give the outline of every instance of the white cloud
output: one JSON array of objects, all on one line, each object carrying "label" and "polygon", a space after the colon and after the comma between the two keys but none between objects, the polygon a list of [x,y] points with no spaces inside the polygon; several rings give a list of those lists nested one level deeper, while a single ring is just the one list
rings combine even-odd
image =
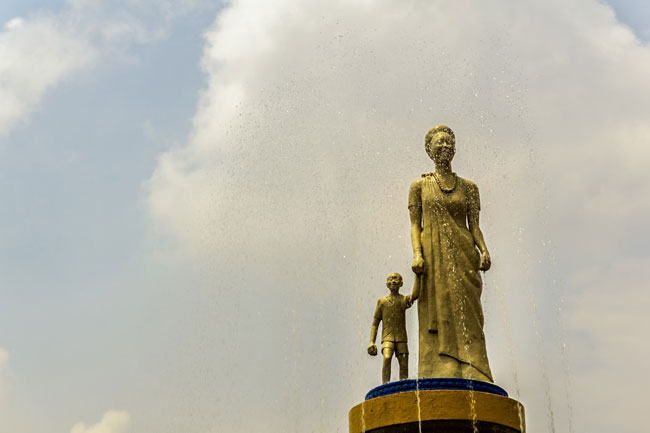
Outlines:
[{"label": "white cloud", "polygon": [[69,0],[65,8],[58,12],[44,10],[27,17],[15,17],[4,24],[4,29],[0,34],[0,137],[4,136],[34,111],[48,91],[93,65],[100,59],[113,62],[121,60],[134,61],[134,56],[128,52],[134,45],[153,43],[166,37],[174,20],[190,11],[207,7],[197,0],[188,0],[175,2],[159,0],[127,0],[109,3],[92,0]]},{"label": "white cloud", "polygon": [[102,418],[98,423],[89,426],[83,423],[78,423],[72,427],[70,433],[126,433],[130,431],[131,422],[130,421],[130,417],[128,413],[124,411],[118,411],[112,410],[105,413]]},{"label": "white cloud", "polygon": [[24,19],[19,17],[17,17],[8,21],[5,25],[5,29],[7,30],[11,30],[16,29],[20,27],[24,24]]},{"label": "white cloud", "polygon": [[581,290],[569,298],[572,313],[569,324],[569,330],[580,337],[576,339],[578,346],[573,350],[576,364],[574,379],[576,386],[585,397],[576,402],[576,410],[581,419],[585,421],[585,430],[600,431],[616,430],[630,432],[643,432],[645,398],[650,381],[645,372],[650,354],[650,341],[647,337],[650,321],[647,311],[650,300],[646,271],[650,265],[649,258],[616,261],[605,269],[588,269],[577,275],[574,284]]},{"label": "white cloud", "polygon": [[[555,176],[546,183],[564,185],[563,198],[580,193],[589,206],[597,206],[611,190],[590,191],[585,198],[582,187],[598,188],[599,166],[612,161],[631,170],[609,177],[608,187],[620,191],[630,181],[638,188],[647,188],[635,180],[642,175],[647,161],[645,115],[648,109],[644,92],[650,65],[649,53],[626,28],[617,24],[610,10],[595,2],[583,1],[574,6],[551,7],[536,1],[512,9],[504,6],[488,11],[469,2],[447,7],[410,2],[398,12],[388,3],[370,6],[362,2],[321,5],[313,1],[287,5],[240,1],[223,13],[214,29],[207,34],[204,67],[209,76],[209,87],[203,94],[190,144],[163,156],[152,184],[151,206],[156,221],[181,240],[206,241],[203,230],[211,226],[219,205],[219,212],[234,212],[214,194],[229,194],[240,204],[247,194],[254,202],[263,185],[251,189],[250,175],[265,175],[264,181],[283,187],[262,192],[277,195],[293,190],[292,181],[316,182],[310,175],[332,163],[336,174],[371,170],[368,159],[382,167],[391,156],[383,152],[391,139],[394,148],[408,144],[415,150],[390,164],[404,170],[415,163],[426,166],[418,147],[424,130],[434,121],[451,121],[474,153],[487,153],[511,179],[527,146],[554,166],[539,172]],[[628,207],[647,209],[647,202],[629,201],[624,209],[611,206],[606,211],[628,213]],[[551,32],[541,21],[554,19],[562,31]],[[515,172],[519,182],[539,183],[524,172]],[[299,194],[320,194],[325,184],[316,189],[293,191]],[[603,152],[613,142],[619,143],[615,152]],[[463,161],[476,171],[479,163]],[[280,181],[271,167],[284,175]],[[585,158],[594,164],[582,168]],[[283,212],[278,206],[265,211]],[[491,171],[490,178],[503,176]]]},{"label": "white cloud", "polygon": [[54,16],[40,15],[28,19],[14,18],[5,25],[5,29],[0,35],[0,136],[7,134],[14,126],[36,108],[47,91],[92,64],[95,57],[95,51],[74,28],[73,24]]},{"label": "white cloud", "polygon": [[[571,280],[572,272],[587,269],[598,278],[605,264],[617,262],[616,246],[630,237],[629,227],[650,218],[650,184],[645,181],[650,160],[648,119],[650,115],[650,50],[618,23],[610,9],[594,0],[509,2],[343,1],[233,1],[207,33],[203,63],[208,79],[187,145],[163,154],[149,184],[149,208],[156,230],[186,256],[208,260],[223,283],[226,273],[242,274],[255,268],[282,275],[310,299],[293,298],[292,308],[310,310],[312,298],[321,300],[323,287],[337,299],[356,293],[348,314],[357,317],[354,326],[366,327],[361,310],[375,292],[357,292],[370,281],[394,269],[406,270],[409,262],[408,219],[405,208],[408,183],[432,167],[423,150],[423,134],[436,123],[447,123],[458,132],[458,152],[455,167],[459,174],[477,181],[482,190],[485,230],[495,261],[486,292],[488,314],[500,314],[489,287],[506,293],[516,331],[514,349],[525,374],[540,374],[538,359],[547,349],[536,344],[531,316],[534,303],[540,314],[538,329],[554,352],[545,353],[552,387],[563,382],[555,317],[560,295],[552,280]],[[543,430],[548,421],[546,403],[556,410],[556,426],[566,428],[568,413],[563,391],[551,389],[548,402],[529,396],[529,428]],[[354,265],[340,283],[331,288],[331,276],[340,274],[342,256]],[[493,361],[506,376],[509,365],[500,347],[493,349]],[[581,379],[575,386],[575,401],[590,399],[590,390]],[[523,391],[533,393],[538,379],[519,374]],[[577,432],[591,423],[583,417],[574,420]],[[585,333],[598,333],[595,323],[584,320]],[[623,359],[612,358],[613,368],[626,368]],[[242,334],[249,332],[243,319],[239,324]],[[631,348],[647,356],[646,347]],[[552,267],[556,255],[565,260]],[[293,296],[291,289],[278,296]]]}]

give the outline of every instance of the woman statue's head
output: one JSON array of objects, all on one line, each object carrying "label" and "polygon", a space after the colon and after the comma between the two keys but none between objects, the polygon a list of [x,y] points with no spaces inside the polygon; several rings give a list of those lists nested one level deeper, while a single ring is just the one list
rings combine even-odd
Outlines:
[{"label": "woman statue's head", "polygon": [[445,165],[450,163],[455,154],[455,136],[451,128],[444,125],[437,125],[428,131],[425,137],[425,149],[430,158],[433,160],[436,165]]}]

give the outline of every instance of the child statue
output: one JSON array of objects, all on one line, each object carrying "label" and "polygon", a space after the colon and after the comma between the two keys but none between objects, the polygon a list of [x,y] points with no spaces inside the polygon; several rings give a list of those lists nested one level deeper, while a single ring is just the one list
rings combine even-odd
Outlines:
[{"label": "child statue", "polygon": [[386,286],[390,289],[390,294],[378,300],[371,328],[370,343],[367,350],[371,356],[377,356],[377,348],[375,344],[379,323],[383,321],[381,344],[383,357],[382,374],[382,383],[389,383],[391,374],[391,362],[394,351],[400,367],[399,378],[403,380],[408,378],[408,354],[406,320],[405,313],[419,297],[421,275],[416,275],[412,294],[405,296],[398,293],[403,284],[402,276],[398,273],[392,273],[387,278]]}]

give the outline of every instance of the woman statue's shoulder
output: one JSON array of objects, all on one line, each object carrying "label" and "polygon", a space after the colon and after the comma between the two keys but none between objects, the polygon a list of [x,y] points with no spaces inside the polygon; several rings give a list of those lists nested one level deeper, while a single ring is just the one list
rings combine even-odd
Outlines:
[{"label": "woman statue's shoulder", "polygon": [[461,186],[465,192],[465,195],[469,208],[472,209],[480,210],[480,196],[478,186],[473,182],[467,179],[462,178],[458,176],[458,181]]},{"label": "woman statue's shoulder", "polygon": [[410,188],[412,189],[417,188],[419,189],[423,183],[426,175],[423,174],[421,177],[416,179],[411,183]]},{"label": "woman statue's shoulder", "polygon": [[421,177],[412,182],[409,189],[408,206],[410,208],[417,207],[421,207],[422,184],[425,178]]},{"label": "woman statue's shoulder", "polygon": [[478,191],[478,186],[473,181],[457,176],[459,184],[463,186],[464,187],[466,191],[471,192]]}]

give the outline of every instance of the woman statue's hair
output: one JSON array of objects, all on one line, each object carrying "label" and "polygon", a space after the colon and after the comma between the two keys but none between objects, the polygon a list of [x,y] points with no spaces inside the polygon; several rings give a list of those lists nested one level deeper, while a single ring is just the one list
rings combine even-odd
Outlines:
[{"label": "woman statue's hair", "polygon": [[451,136],[453,144],[455,145],[455,136],[453,131],[448,126],[442,125],[436,125],[428,131],[425,137],[425,149],[427,153],[431,158],[432,154],[432,148],[431,150],[433,136],[438,133],[442,132],[446,133]]}]

